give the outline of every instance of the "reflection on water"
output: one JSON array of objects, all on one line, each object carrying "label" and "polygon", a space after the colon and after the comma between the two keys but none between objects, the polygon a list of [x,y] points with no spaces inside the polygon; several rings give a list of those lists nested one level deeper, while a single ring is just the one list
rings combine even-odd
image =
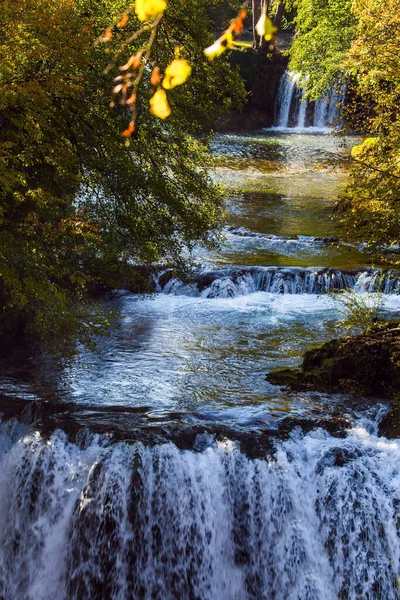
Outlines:
[{"label": "reflection on water", "polygon": [[[342,237],[339,222],[333,219],[332,205],[346,181],[344,174],[321,167],[318,161],[328,153],[347,152],[353,141],[332,135],[305,135],[287,134],[267,131],[257,136],[240,135],[217,136],[213,148],[219,159],[219,165],[215,172],[215,178],[225,184],[231,192],[227,202],[229,226],[242,226],[252,232],[292,237],[305,236],[336,238]],[[311,247],[307,240],[295,244],[281,243],[277,240],[267,243],[265,239],[260,242],[254,238],[243,240],[228,235],[226,245],[218,255],[211,258],[215,264],[267,265],[290,266],[320,266],[346,268],[371,264],[372,258],[347,245],[329,244]]]},{"label": "reflection on water", "polygon": [[[33,368],[21,371],[21,367],[3,365],[1,391],[75,402],[87,406],[142,408],[149,420],[156,422],[176,413],[183,419],[217,420],[244,425],[269,422],[284,415],[313,414],[328,407],[314,397],[288,394],[266,382],[265,374],[272,369],[298,365],[303,351],[332,337],[335,331],[334,324],[340,317],[336,302],[327,295],[285,295],[257,291],[233,298],[208,298],[159,294],[149,297],[126,296],[113,302],[123,315],[120,326],[107,338],[101,341],[99,354],[86,354],[65,368],[57,367],[46,359],[33,361]],[[341,140],[332,136],[299,136],[264,132],[253,136],[220,135],[216,137],[213,148],[220,161],[214,177],[228,184],[226,246],[212,256],[199,253],[198,261],[220,265],[330,266],[344,269],[368,264],[368,258],[353,247],[336,244],[341,231],[331,218],[332,204],[345,179],[343,174],[315,169],[316,160],[323,152],[340,150]],[[400,300],[391,298],[391,310],[399,310]]]},{"label": "reflection on water", "polygon": [[331,203],[325,199],[313,198],[306,196],[289,196],[272,192],[254,193],[245,192],[231,196],[228,202],[228,210],[233,213],[229,220],[230,224],[242,225],[252,230],[262,233],[273,233],[277,235],[310,235],[329,236],[335,233],[335,226],[331,221],[330,215]]}]

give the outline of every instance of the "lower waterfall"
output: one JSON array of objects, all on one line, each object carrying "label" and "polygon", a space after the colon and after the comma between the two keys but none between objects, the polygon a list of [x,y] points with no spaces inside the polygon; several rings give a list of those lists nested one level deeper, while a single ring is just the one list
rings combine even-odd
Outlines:
[{"label": "lower waterfall", "polygon": [[295,430],[288,441],[277,443],[275,454],[262,460],[247,458],[233,440],[216,441],[204,434],[199,437],[197,449],[181,451],[171,443],[151,447],[124,443],[110,444],[106,438],[88,433],[72,444],[60,430],[47,439],[11,420],[0,426],[1,487],[0,500],[0,595],[11,600],[85,599],[208,600],[327,600],[357,598],[395,600],[398,596],[397,570],[399,566],[400,442],[375,437],[374,422],[359,421],[345,438],[336,438],[318,429],[304,436]]},{"label": "lower waterfall", "polygon": [[[304,354],[341,334],[335,325],[343,318],[342,303],[330,291],[355,290],[367,304],[379,301],[384,319],[400,324],[400,272],[379,263],[373,269],[367,247],[343,242],[343,230],[331,222],[331,207],[344,180],[343,173],[315,169],[315,158],[338,149],[337,136],[313,134],[312,129],[328,123],[336,102],[294,105],[296,81],[286,78],[285,104],[287,132],[226,133],[215,136],[214,150],[219,162],[212,175],[228,187],[225,247],[192,254],[194,267],[186,273],[159,265],[143,272],[154,277],[153,293],[141,295],[118,289],[106,302],[115,315],[122,315],[108,336],[98,339],[98,352],[83,352],[63,365],[28,348],[0,359],[0,600],[400,600],[400,439],[388,439],[381,418],[396,425],[394,411],[386,399],[290,390],[267,381],[266,375],[282,369],[300,367]],[[373,353],[371,363],[365,363],[365,378],[375,366]],[[301,122],[307,135],[297,135],[295,125]]]}]

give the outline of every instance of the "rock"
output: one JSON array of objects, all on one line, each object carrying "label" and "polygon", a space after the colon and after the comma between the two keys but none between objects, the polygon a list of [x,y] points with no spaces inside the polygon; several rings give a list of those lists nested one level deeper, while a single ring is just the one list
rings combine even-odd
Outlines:
[{"label": "rock", "polygon": [[378,435],[390,438],[400,438],[400,396],[397,396],[393,402],[391,407],[389,411],[385,417],[381,421],[379,425],[378,431]]},{"label": "rock", "polygon": [[368,397],[393,400],[390,410],[379,424],[379,435],[391,438],[400,438],[400,331],[399,322],[384,324],[378,324],[364,333],[333,340],[316,349],[306,352],[300,369],[287,369],[270,373],[266,377],[270,383],[291,388],[296,391],[312,391],[336,393],[356,394]]},{"label": "rock", "polygon": [[306,352],[300,369],[288,369],[268,374],[266,379],[273,384],[286,386],[296,390],[311,390],[323,392],[348,393],[385,398],[393,398],[396,393],[400,392],[400,329],[397,322],[383,325],[377,324],[367,332],[358,335],[348,336],[328,342],[319,348]]},{"label": "rock", "polygon": [[287,387],[296,391],[300,391],[308,389],[303,380],[301,371],[297,369],[291,369],[290,368],[268,373],[265,378],[271,383],[278,386]]},{"label": "rock", "polygon": [[236,131],[256,130],[265,127],[273,126],[275,115],[275,103],[279,88],[280,79],[287,68],[288,59],[277,47],[271,54],[264,49],[257,51],[252,50],[245,52],[231,52],[230,61],[233,67],[239,67],[240,76],[244,79],[246,90],[249,94],[244,109],[240,111],[232,111],[227,118],[220,122],[218,129],[225,132]]},{"label": "rock", "polygon": [[35,424],[43,417],[44,413],[43,404],[39,401],[33,401],[28,403],[22,411],[19,418],[21,422],[27,425]]}]

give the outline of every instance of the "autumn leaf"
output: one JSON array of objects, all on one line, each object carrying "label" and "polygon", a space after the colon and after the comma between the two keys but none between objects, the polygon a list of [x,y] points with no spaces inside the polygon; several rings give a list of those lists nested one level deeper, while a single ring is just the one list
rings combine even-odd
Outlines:
[{"label": "autumn leaf", "polygon": [[119,70],[121,71],[128,70],[131,66],[134,69],[138,68],[139,64],[140,64],[142,55],[142,51],[139,51],[131,56],[127,62],[127,63],[119,67]]},{"label": "autumn leaf", "polygon": [[236,34],[240,34],[242,31],[244,27],[244,23],[243,22],[247,15],[247,14],[246,10],[242,9],[236,19],[234,20],[233,25],[233,30]]},{"label": "autumn leaf", "polygon": [[161,119],[167,118],[171,113],[171,109],[168,102],[166,92],[160,87],[150,99],[150,112]]},{"label": "autumn leaf", "polygon": [[102,41],[106,42],[111,40],[113,35],[111,27],[107,27],[103,35]]},{"label": "autumn leaf", "polygon": [[160,15],[165,11],[167,5],[166,0],[136,0],[135,5],[135,11],[138,17],[141,21],[145,21],[149,20],[154,19]]},{"label": "autumn leaf", "polygon": [[150,81],[151,85],[156,86],[159,84],[161,77],[160,69],[157,65],[152,71]]},{"label": "autumn leaf", "polygon": [[130,105],[134,104],[136,102],[137,96],[136,92],[133,92],[130,97],[127,99],[125,104]]},{"label": "autumn leaf", "polygon": [[269,41],[274,38],[278,30],[278,29],[273,23],[266,13],[266,8],[264,7],[261,15],[255,27],[257,33],[260,37],[264,37],[265,41]]},{"label": "autumn leaf", "polygon": [[175,87],[184,83],[191,74],[192,69],[187,60],[183,59],[174,59],[166,68],[164,77],[162,85],[165,89],[171,89]]},{"label": "autumn leaf", "polygon": [[210,46],[204,50],[204,54],[211,60],[217,56],[221,55],[226,49],[233,47],[233,36],[231,30],[228,30]]},{"label": "autumn leaf", "polygon": [[121,135],[126,138],[130,137],[134,131],[135,125],[134,126],[134,122],[131,121],[127,129],[123,131]]},{"label": "autumn leaf", "polygon": [[119,27],[123,27],[127,24],[129,20],[129,16],[126,14],[124,14],[118,24]]}]

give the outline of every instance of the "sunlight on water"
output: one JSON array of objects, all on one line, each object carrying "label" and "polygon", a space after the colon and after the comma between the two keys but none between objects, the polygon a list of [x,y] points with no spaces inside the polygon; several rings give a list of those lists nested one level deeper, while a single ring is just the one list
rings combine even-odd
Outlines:
[{"label": "sunlight on water", "polygon": [[[341,304],[328,293],[343,288],[375,293],[379,275],[366,268],[370,257],[350,245],[340,244],[340,229],[332,219],[332,204],[346,176],[315,168],[316,157],[339,148],[341,141],[332,136],[262,132],[256,135],[216,135],[213,150],[220,159],[214,177],[228,185],[226,243],[217,253],[197,252],[197,267],[189,281],[179,281],[169,269],[161,269],[156,278],[157,292],[150,296],[119,295],[109,304],[123,315],[117,328],[99,342],[99,353],[85,353],[65,367],[55,365],[45,357],[36,356],[30,365],[2,364],[1,392],[59,402],[56,418],[39,434],[40,410],[30,428],[14,420],[0,423],[0,596],[6,600],[390,600],[399,600],[399,573],[400,441],[377,437],[378,422],[388,409],[383,402],[367,410],[343,396],[293,392],[268,384],[264,375],[272,370],[300,365],[303,352],[337,335]],[[386,311],[393,316],[400,314],[400,278],[389,271],[382,281]],[[87,422],[92,429],[108,433],[99,436],[81,427]],[[71,439],[61,429],[59,419],[70,427]],[[343,423],[338,429],[326,427],[337,423],[338,413]],[[70,411],[80,411],[78,421],[72,421]],[[322,422],[328,431],[314,427]]]}]

